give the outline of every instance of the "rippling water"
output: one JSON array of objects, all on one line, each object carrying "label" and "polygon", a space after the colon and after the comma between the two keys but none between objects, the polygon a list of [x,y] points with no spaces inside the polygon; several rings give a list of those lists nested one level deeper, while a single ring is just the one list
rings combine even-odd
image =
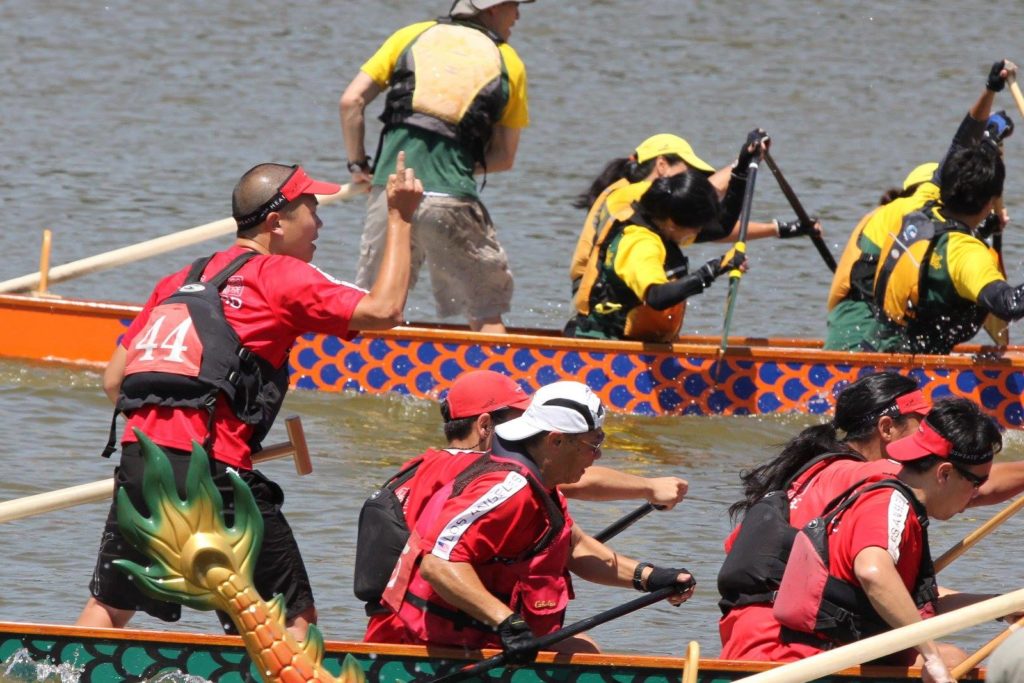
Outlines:
[{"label": "rippling water", "polygon": [[[707,1],[545,0],[525,7],[512,39],[529,68],[532,125],[524,134],[516,170],[491,177],[484,193],[517,276],[512,324],[558,327],[567,315],[566,268],[582,214],[568,205],[605,163],[655,131],[675,131],[688,138],[702,157],[719,166],[733,158],[747,130],[760,124],[774,136],[774,155],[808,208],[822,216],[836,255],[855,221],[914,165],[937,158],[983,83],[990,62],[1021,46],[1007,27],[1024,26],[1024,5],[1000,7],[981,2],[892,3]],[[6,0],[0,7],[0,123],[2,127],[0,281],[35,270],[40,229],[55,230],[54,263],[62,263],[229,215],[229,191],[242,171],[260,161],[303,162],[314,174],[346,180],[336,98],[360,65],[393,28],[446,10],[446,2],[303,0],[284,2],[37,2]],[[695,637],[709,656],[718,652],[714,581],[728,524],[724,509],[738,495],[737,474],[810,422],[810,418],[613,418],[604,463],[641,474],[674,473],[688,478],[694,496],[678,510],[645,518],[614,543],[628,555],[690,567],[701,581],[696,598],[683,608],[654,607],[596,630],[595,637],[610,649],[678,653]],[[350,591],[355,519],[362,498],[402,460],[442,441],[436,407],[421,401],[300,393],[290,396],[285,412],[301,413],[316,463],[314,475],[298,479],[283,461],[266,467],[286,488],[288,513],[307,557],[326,635],[338,639],[359,638],[364,618]],[[109,476],[110,464],[97,457],[110,420],[97,374],[0,362],[0,410],[6,427],[0,497],[7,499]],[[70,623],[83,603],[106,506],[96,504],[4,525],[0,532],[5,555],[0,620]],[[755,242],[734,325],[736,334],[822,336],[827,272],[808,242]],[[140,301],[159,275],[213,248],[203,245],[56,286],[63,295]],[[1018,588],[1014,557],[1001,549],[1022,530],[1014,521],[953,565],[942,580],[955,587],[994,591]],[[353,277],[363,208],[355,202],[325,209],[317,263],[339,276]],[[569,619],[586,617],[632,597],[626,592],[580,585]],[[720,328],[723,289],[716,288],[690,305],[688,329],[713,333]],[[933,528],[932,545],[939,553],[990,515],[972,512]],[[625,503],[572,505],[584,528],[598,530],[634,506]],[[758,179],[754,217],[790,215],[784,200],[767,172]],[[1007,142],[1007,203],[1013,213],[1022,189],[1016,139]],[[429,290],[423,287],[410,298],[409,319],[433,319]],[[215,630],[213,617],[188,611],[176,629]],[[1020,240],[1011,231],[1005,247],[1012,280],[1019,278]],[[957,640],[975,646],[998,631],[986,624]],[[1021,458],[1021,439],[1013,434],[1005,457]],[[160,627],[161,623],[138,617],[137,626]],[[1014,112],[1008,93],[996,105]],[[711,247],[694,251],[699,260],[715,253]]]}]

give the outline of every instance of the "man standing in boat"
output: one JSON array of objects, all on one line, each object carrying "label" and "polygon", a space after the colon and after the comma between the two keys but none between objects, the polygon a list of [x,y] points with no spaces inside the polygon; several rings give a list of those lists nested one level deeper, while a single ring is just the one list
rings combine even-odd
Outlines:
[{"label": "man standing in boat", "polygon": [[[576,482],[601,454],[605,411],[599,399],[582,383],[562,381],[538,389],[523,415],[498,425],[491,453],[482,456],[468,467],[455,458],[434,477],[441,484],[417,518],[408,520],[413,532],[382,599],[393,612],[389,642],[454,646],[467,648],[502,647],[512,663],[531,661],[537,650],[535,637],[559,630],[572,592],[569,571],[592,582],[652,592],[670,586],[679,590],[669,601],[677,605],[692,596],[693,578],[685,569],[660,568],[619,555],[575,526],[557,486]],[[562,652],[597,652],[597,645],[586,636],[576,636],[554,646]],[[421,481],[416,484],[434,488],[433,482]]]},{"label": "man standing in boat", "polygon": [[[255,586],[265,599],[283,594],[289,624],[301,638],[316,619],[314,598],[298,546],[281,509],[284,496],[279,486],[252,468],[251,454],[270,428],[287,390],[287,352],[299,335],[312,332],[351,338],[359,331],[387,329],[401,323],[408,289],[411,220],[422,195],[422,185],[399,152],[394,173],[387,180],[388,225],[381,274],[369,292],[338,281],[311,264],[322,222],[317,214],[317,194],[334,194],[340,186],[311,179],[300,166],[260,164],[244,174],[234,189],[231,208],[239,229],[233,246],[161,280],[115,350],[104,374],[104,390],[128,418],[114,492],[124,489],[137,509],[144,511],[142,458],[134,429],[140,429],[167,452],[182,496],[192,443],[201,443],[211,456],[211,469],[229,512],[234,502],[226,469],[236,469],[253,492],[262,514],[265,535],[254,573]],[[91,595],[76,624],[86,626],[123,628],[138,609],[165,621],[177,621],[181,607],[146,597],[111,561],[124,557],[146,566],[149,562],[128,544],[118,529],[116,505],[111,506],[90,587]],[[107,454],[115,449],[113,425]]]},{"label": "man standing in boat", "polygon": [[[378,276],[384,244],[386,209],[383,185],[398,149],[404,150],[427,191],[413,224],[412,285],[424,260],[428,261],[438,316],[466,315],[472,330],[504,334],[502,315],[510,310],[514,283],[507,259],[489,215],[478,196],[475,175],[508,170],[513,166],[522,129],[529,124],[525,65],[507,41],[519,14],[519,4],[534,0],[456,0],[446,18],[409,25],[393,34],[361,69],[340,97],[339,108],[349,167],[354,182],[372,181],[356,279],[358,286],[369,287]],[[383,91],[388,88],[375,174],[364,142],[366,107]]]}]

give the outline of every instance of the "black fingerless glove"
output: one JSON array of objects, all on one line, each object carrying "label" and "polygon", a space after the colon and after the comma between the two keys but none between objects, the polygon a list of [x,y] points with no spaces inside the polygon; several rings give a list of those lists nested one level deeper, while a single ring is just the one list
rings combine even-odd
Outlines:
[{"label": "black fingerless glove", "polygon": [[[666,568],[654,567],[646,582],[646,592],[653,592],[668,587],[675,587],[681,593],[695,587],[696,582],[691,573],[686,568]],[[686,582],[681,582],[677,580],[679,573],[684,573],[691,576]]]},{"label": "black fingerless glove", "polygon": [[719,276],[739,267],[746,263],[747,260],[746,253],[737,250],[732,252],[732,256],[728,260],[724,260],[726,255],[717,261]]},{"label": "black fingerless glove", "polygon": [[751,162],[767,135],[765,131],[758,128],[749,132],[746,141],[740,151],[734,173],[741,175],[745,175]]},{"label": "black fingerless glove", "polygon": [[798,218],[790,221],[784,221],[778,218],[774,219],[778,237],[782,239],[786,239],[815,234],[817,232],[814,227],[816,220],[812,216],[810,224],[804,224]]},{"label": "black fingerless glove", "polygon": [[507,664],[526,664],[531,662],[535,659],[538,649],[536,638],[521,615],[513,613],[498,625],[497,632],[500,637]]},{"label": "black fingerless glove", "polygon": [[1005,79],[1000,74],[1005,67],[1005,60],[1001,60],[993,64],[989,73],[986,85],[987,89],[994,92],[998,92],[1002,91],[1005,85]]}]

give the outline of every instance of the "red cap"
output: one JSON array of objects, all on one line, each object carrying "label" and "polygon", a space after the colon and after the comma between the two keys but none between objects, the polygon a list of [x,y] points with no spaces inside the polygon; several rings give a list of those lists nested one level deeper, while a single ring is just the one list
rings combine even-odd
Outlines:
[{"label": "red cap", "polygon": [[917,431],[913,434],[898,440],[888,445],[886,449],[887,457],[895,461],[904,462],[916,460],[932,455],[966,464],[983,464],[992,460],[994,456],[993,452],[977,454],[968,454],[955,451],[953,443],[937,432],[926,420],[921,422]]},{"label": "red cap", "polygon": [[451,385],[446,398],[451,418],[456,419],[472,417],[506,408],[526,409],[530,403],[530,397],[517,382],[505,375],[489,370],[476,370],[460,374]]},{"label": "red cap", "polygon": [[294,165],[293,171],[272,197],[257,209],[246,215],[233,214],[240,232],[257,225],[264,221],[270,212],[279,210],[288,203],[304,195],[332,195],[340,191],[340,185],[311,179],[300,165]]},{"label": "red cap", "polygon": [[926,416],[931,409],[931,404],[925,397],[922,391],[918,389],[900,396],[896,398],[895,403],[900,415],[906,415],[912,413],[918,413]]}]

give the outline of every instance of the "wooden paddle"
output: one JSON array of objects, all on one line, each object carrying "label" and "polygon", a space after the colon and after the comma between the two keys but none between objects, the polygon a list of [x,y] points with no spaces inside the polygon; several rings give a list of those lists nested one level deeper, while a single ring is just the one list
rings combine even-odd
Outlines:
[{"label": "wooden paddle", "polygon": [[1024,625],[1024,618],[1022,618],[984,645],[977,651],[951,670],[952,676],[957,680],[968,673],[987,657],[1012,634]]},{"label": "wooden paddle", "polygon": [[[224,218],[213,222],[54,267],[49,272],[48,279],[50,284],[67,280],[161,254],[218,237],[236,233],[237,225],[233,218]],[[39,284],[42,274],[38,272],[0,282],[0,293],[7,293],[31,290]],[[340,191],[332,195],[318,195],[319,204],[324,205],[347,199],[367,191],[368,184],[347,184],[342,186]]]},{"label": "wooden paddle", "polygon": [[1016,78],[1009,80],[1009,88],[1013,98],[1023,118],[1024,116],[1024,96],[1019,85],[1018,84]]},{"label": "wooden paddle", "polygon": [[[114,478],[102,480],[49,492],[20,498],[0,503],[0,523],[7,522],[52,511],[64,509],[82,504],[110,499],[114,488]],[[312,472],[312,465],[300,418],[294,415],[285,421],[290,441],[265,448],[252,456],[253,465],[277,459],[292,456],[298,474],[303,475]]]},{"label": "wooden paddle", "polygon": [[[745,243],[747,238],[753,195],[758,168],[759,157],[764,155],[767,150],[768,139],[766,137],[759,145],[759,150],[755,151],[754,156],[749,163],[747,181],[740,216],[740,232],[734,248],[737,253],[745,253],[746,247]],[[719,359],[725,353],[728,343],[728,335],[735,307],[740,281],[743,273],[740,268],[733,268],[729,274],[729,287],[719,353]]]},{"label": "wooden paddle", "polygon": [[698,641],[690,641],[688,645],[683,676],[682,683],[697,683],[698,677],[700,650]]},{"label": "wooden paddle", "polygon": [[[550,634],[535,639],[539,650],[544,650],[556,643],[583,632],[588,631],[605,623],[663,600],[678,592],[677,587],[666,587],[642,596],[623,604],[587,618],[583,619]],[[506,657],[503,652],[440,677],[430,679],[424,683],[452,683],[472,677],[504,664]]]},{"label": "wooden paddle", "polygon": [[999,596],[834,649],[739,680],[745,683],[795,683],[814,680],[825,677],[845,668],[861,664],[979,624],[1024,609],[1024,588],[1014,592]]},{"label": "wooden paddle", "polygon": [[606,542],[655,509],[664,509],[664,507],[647,502],[637,508],[611,524],[592,537],[602,543]]},{"label": "wooden paddle", "polygon": [[[806,226],[811,226],[815,223],[811,219],[767,149],[764,155],[765,162],[775,177],[781,190],[786,197],[801,223]],[[809,236],[821,257],[829,269],[834,273],[837,268],[837,263],[820,234],[812,232]]]},{"label": "wooden paddle", "polygon": [[1024,495],[1008,505],[1002,510],[954,545],[934,562],[936,572],[941,571],[961,555],[976,544],[1000,525],[1019,511],[1024,505]]}]

